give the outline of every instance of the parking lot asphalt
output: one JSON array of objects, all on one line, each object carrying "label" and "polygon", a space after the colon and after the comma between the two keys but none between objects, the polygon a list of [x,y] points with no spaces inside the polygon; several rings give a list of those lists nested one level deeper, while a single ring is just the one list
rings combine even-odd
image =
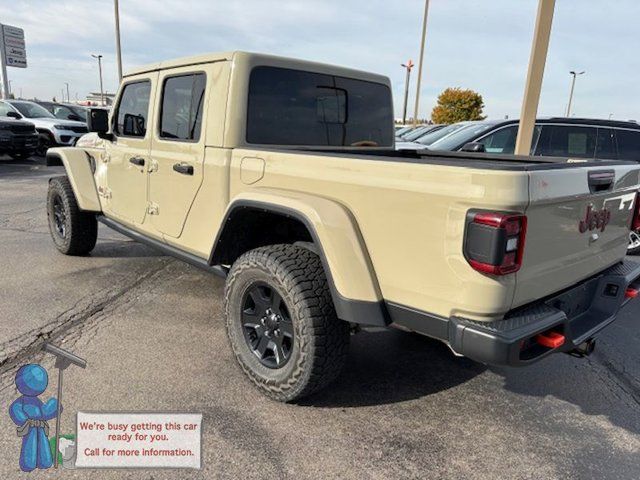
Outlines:
[{"label": "parking lot asphalt", "polygon": [[[266,400],[247,383],[235,363],[227,343],[222,314],[222,280],[129,241],[101,225],[97,249],[88,257],[63,257],[51,245],[46,225],[45,196],[48,178],[63,171],[44,167],[42,161],[0,162],[0,257],[2,285],[0,293],[0,473],[2,479],[25,478],[18,468],[20,441],[6,412],[16,395],[13,379],[17,365],[39,361],[52,375],[53,361],[36,350],[43,339],[49,337],[87,360],[87,370],[69,368],[65,378],[63,433],[73,433],[75,413],[80,410],[149,410],[203,412],[203,471],[135,470],[63,470],[37,473],[44,477],[87,478],[347,478],[584,479],[589,478],[640,479],[640,301],[628,305],[617,321],[600,335],[595,354],[585,360],[558,354],[526,369],[492,368],[454,357],[445,346],[417,335],[391,330],[367,330],[352,336],[348,365],[334,386],[293,406]],[[55,378],[44,397],[55,394]]]}]

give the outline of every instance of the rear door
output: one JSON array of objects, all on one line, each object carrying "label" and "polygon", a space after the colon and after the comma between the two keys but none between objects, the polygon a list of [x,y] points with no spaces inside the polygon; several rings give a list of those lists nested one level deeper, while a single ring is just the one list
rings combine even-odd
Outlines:
[{"label": "rear door", "polygon": [[[560,164],[553,168],[533,169],[530,173],[530,204],[526,211],[528,222],[522,269],[517,273],[517,285],[513,306],[518,306],[566,288],[614,264],[624,258],[627,249],[629,229],[639,180],[637,164],[590,166],[582,166],[578,163]],[[583,136],[573,140],[573,150],[584,152],[590,141]]]},{"label": "rear door", "polygon": [[151,164],[149,176],[149,193],[151,220],[153,227],[164,234],[176,238],[180,236],[189,210],[203,180],[203,170],[205,143],[203,123],[207,107],[206,95],[207,83],[212,81],[211,66],[201,66],[194,67],[183,67],[160,72],[159,89],[157,105],[158,113],[157,127],[154,131],[151,150]]}]

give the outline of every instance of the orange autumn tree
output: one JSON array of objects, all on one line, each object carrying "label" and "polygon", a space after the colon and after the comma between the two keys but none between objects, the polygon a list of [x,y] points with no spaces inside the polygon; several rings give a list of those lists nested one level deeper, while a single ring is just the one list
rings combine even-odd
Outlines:
[{"label": "orange autumn tree", "polygon": [[432,121],[437,124],[450,124],[462,121],[477,120],[482,120],[487,117],[482,115],[484,105],[482,96],[478,93],[469,89],[447,88],[439,95],[437,104],[432,111]]}]

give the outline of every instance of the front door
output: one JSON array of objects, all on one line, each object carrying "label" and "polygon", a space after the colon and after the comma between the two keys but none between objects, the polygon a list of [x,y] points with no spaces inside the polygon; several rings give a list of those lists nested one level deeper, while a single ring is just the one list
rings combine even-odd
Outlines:
[{"label": "front door", "polygon": [[107,191],[102,193],[107,197],[106,210],[117,219],[130,224],[140,224],[144,221],[148,206],[148,184],[147,173],[150,161],[151,133],[151,120],[153,116],[153,100],[157,77],[156,73],[127,81],[121,90],[113,115],[112,128],[114,136],[113,142],[106,142],[107,176]]},{"label": "front door", "polygon": [[149,219],[155,229],[170,237],[176,238],[180,236],[189,211],[203,180],[203,174],[205,147],[205,133],[202,128],[203,117],[206,113],[207,105],[205,93],[211,66],[199,66],[174,69],[161,72],[158,81],[158,127],[154,129],[151,152],[151,164],[149,174],[149,201],[153,214]]}]

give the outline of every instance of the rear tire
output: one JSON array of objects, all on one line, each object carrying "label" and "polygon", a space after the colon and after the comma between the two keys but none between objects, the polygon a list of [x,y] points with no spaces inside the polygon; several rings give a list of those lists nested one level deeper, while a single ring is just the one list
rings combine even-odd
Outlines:
[{"label": "rear tire", "polygon": [[47,210],[49,230],[56,248],[63,254],[76,256],[88,254],[95,247],[97,239],[97,221],[94,214],[81,211],[78,206],[70,183],[67,177],[55,177],[50,180],[47,198]]},{"label": "rear tire", "polygon": [[629,235],[629,243],[627,251],[627,255],[640,255],[640,231],[631,231]]},{"label": "rear tire", "polygon": [[311,251],[291,245],[274,245],[249,251],[237,259],[230,271],[225,288],[225,310],[227,331],[231,346],[238,363],[251,382],[264,394],[273,399],[284,402],[294,401],[322,389],[338,377],[346,360],[350,334],[349,324],[337,318],[324,270],[319,257]]}]

